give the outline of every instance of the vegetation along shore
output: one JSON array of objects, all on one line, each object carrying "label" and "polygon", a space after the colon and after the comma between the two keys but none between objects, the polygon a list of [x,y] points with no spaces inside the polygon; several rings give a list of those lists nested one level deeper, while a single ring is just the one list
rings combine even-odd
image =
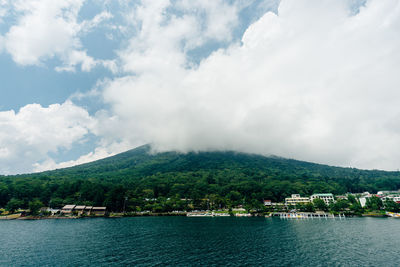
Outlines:
[{"label": "vegetation along shore", "polygon": [[[8,176],[0,176],[0,216],[8,216],[20,210],[26,211],[26,216],[39,216],[43,207],[51,209],[61,209],[66,205],[73,205],[93,207],[105,207],[108,214],[119,214],[137,216],[144,214],[173,214],[173,212],[212,211],[220,210],[233,213],[238,209],[243,209],[246,213],[257,214],[267,214],[280,211],[321,211],[333,213],[345,213],[349,215],[368,215],[377,214],[382,215],[388,212],[400,212],[400,208],[396,193],[400,186],[400,172],[392,172],[335,167],[275,157],[266,157],[258,155],[232,152],[208,152],[183,154],[172,152],[154,154],[150,153],[150,147],[146,145],[105,159],[74,167],[39,173]],[[333,201],[322,204],[316,199],[295,203],[285,203],[294,194],[309,197],[319,193],[333,194]],[[378,191],[395,191],[389,195],[379,195]]]}]

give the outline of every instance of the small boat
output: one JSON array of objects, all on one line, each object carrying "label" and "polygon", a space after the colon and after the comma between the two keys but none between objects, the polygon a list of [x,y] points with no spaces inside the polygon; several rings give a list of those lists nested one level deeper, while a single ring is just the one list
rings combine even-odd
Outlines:
[{"label": "small boat", "polygon": [[187,217],[213,217],[213,214],[208,212],[204,213],[187,213]]},{"label": "small boat", "polygon": [[249,213],[236,213],[235,216],[238,217],[250,217],[253,216]]},{"label": "small boat", "polygon": [[386,212],[386,214],[388,217],[399,218],[400,218],[400,213]]},{"label": "small boat", "polygon": [[212,215],[216,217],[228,217],[231,215],[228,213],[214,213],[213,211]]}]

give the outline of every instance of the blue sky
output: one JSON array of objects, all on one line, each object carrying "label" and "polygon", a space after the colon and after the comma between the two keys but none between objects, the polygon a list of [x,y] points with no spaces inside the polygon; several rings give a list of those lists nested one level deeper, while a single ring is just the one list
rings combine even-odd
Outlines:
[{"label": "blue sky", "polygon": [[396,145],[400,144],[398,134],[398,85],[399,4],[395,1],[328,0],[200,1],[177,0],[167,1],[32,0],[20,1],[0,0],[0,175],[45,170],[75,165],[115,154],[145,143],[152,143],[155,151],[175,150],[179,151],[232,150],[293,158],[335,165],[368,168],[398,169]]}]

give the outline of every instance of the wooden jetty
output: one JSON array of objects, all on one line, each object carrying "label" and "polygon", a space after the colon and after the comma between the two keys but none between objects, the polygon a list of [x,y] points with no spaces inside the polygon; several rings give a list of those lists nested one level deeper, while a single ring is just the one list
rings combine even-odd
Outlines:
[{"label": "wooden jetty", "polygon": [[341,219],[345,219],[345,215],[344,214],[340,214],[336,216],[334,214],[324,213],[311,213],[303,212],[305,213],[299,212],[301,213],[296,212],[292,213],[284,212],[276,212],[272,214],[274,215],[273,216],[279,217],[281,219],[336,219],[334,218]]}]

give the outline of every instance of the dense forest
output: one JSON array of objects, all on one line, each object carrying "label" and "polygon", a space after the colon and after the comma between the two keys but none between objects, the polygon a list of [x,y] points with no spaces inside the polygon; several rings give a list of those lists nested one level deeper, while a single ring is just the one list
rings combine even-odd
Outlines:
[{"label": "dense forest", "polygon": [[126,211],[156,210],[163,211],[202,208],[206,205],[213,205],[213,207],[230,207],[241,204],[246,204],[254,206],[261,205],[263,199],[270,199],[274,201],[282,201],[293,192],[305,195],[329,192],[335,194],[343,194],[347,192],[358,192],[384,190],[396,190],[400,188],[400,173],[384,171],[334,167],[282,158],[232,152],[207,152],[182,154],[174,152],[154,154],[150,153],[150,147],[146,145],[105,159],[74,167],[39,173],[10,176],[0,176],[0,207],[11,209],[18,207],[25,208],[34,202],[53,207],[60,207],[65,204],[79,204],[99,206],[107,206],[109,210],[120,211],[126,207]]}]

